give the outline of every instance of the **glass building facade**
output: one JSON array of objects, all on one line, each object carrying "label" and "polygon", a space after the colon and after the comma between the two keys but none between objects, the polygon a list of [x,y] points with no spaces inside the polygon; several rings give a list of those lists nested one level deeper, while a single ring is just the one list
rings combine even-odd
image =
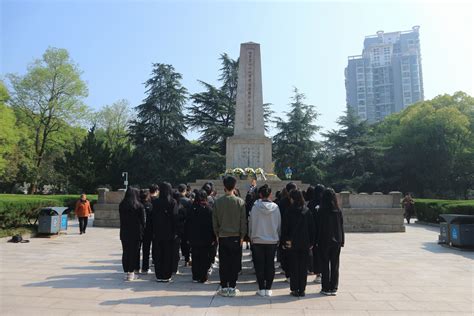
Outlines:
[{"label": "glass building facade", "polygon": [[386,116],[400,111],[412,104],[424,99],[419,34],[419,26],[414,26],[411,31],[403,31],[386,33],[379,30],[376,35],[367,36],[364,41],[364,47],[362,55],[348,56],[348,64],[345,70],[346,100],[348,107],[355,111],[361,119],[373,123],[381,120]]}]

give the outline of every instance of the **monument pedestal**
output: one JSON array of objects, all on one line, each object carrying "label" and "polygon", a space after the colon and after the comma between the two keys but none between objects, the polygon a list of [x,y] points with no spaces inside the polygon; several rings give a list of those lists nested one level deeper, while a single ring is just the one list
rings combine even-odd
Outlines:
[{"label": "monument pedestal", "polygon": [[242,168],[243,169],[248,167],[256,169],[257,168],[261,168],[266,172],[264,174],[273,173],[272,158],[272,142],[270,138],[264,136],[256,137],[255,136],[251,137],[239,135],[227,138],[226,149],[226,169]]}]

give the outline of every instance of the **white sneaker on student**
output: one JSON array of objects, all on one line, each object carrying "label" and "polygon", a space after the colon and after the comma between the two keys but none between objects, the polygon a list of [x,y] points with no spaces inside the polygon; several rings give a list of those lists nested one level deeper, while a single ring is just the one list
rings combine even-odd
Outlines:
[{"label": "white sneaker on student", "polygon": [[315,280],[314,278],[314,283],[319,284],[321,284],[321,276],[316,276]]},{"label": "white sneaker on student", "polygon": [[265,296],[270,297],[272,296],[272,290],[265,290]]},{"label": "white sneaker on student", "polygon": [[133,281],[137,279],[137,277],[134,272],[132,272],[128,274],[127,282],[128,281]]},{"label": "white sneaker on student", "polygon": [[263,296],[262,297],[266,296],[266,290],[259,290],[255,293],[259,296]]},{"label": "white sneaker on student", "polygon": [[229,295],[229,288],[220,288],[217,292],[217,294],[224,297],[228,297]]},{"label": "white sneaker on student", "polygon": [[141,274],[146,275],[150,273],[152,273],[151,269],[147,269],[149,270],[143,270],[142,269]]}]

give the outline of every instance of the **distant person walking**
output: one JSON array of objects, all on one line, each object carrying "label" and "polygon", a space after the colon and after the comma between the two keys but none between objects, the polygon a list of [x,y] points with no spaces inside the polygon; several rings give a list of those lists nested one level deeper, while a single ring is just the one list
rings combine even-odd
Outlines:
[{"label": "distant person walking", "polygon": [[75,214],[78,218],[79,222],[80,235],[85,234],[88,222],[88,218],[91,216],[92,212],[91,208],[90,203],[87,199],[87,198],[86,194],[81,194],[80,199],[76,202],[75,207]]},{"label": "distant person walking", "polygon": [[288,251],[290,274],[290,287],[292,296],[300,297],[305,296],[305,290],[307,282],[309,251],[314,246],[314,224],[311,213],[305,205],[305,202],[301,191],[297,190],[293,190],[289,193],[291,206],[286,212],[282,225],[282,235],[281,239],[285,249]]},{"label": "distant person walking", "polygon": [[410,220],[413,215],[414,217],[415,211],[414,205],[415,203],[410,193],[407,193],[402,201],[402,205],[403,205],[405,211],[404,215],[407,221],[407,224],[410,224]]},{"label": "distant person walking", "polygon": [[249,234],[252,245],[252,253],[258,285],[257,295],[262,296],[272,296],[272,288],[275,272],[274,262],[277,245],[280,239],[281,229],[281,217],[278,205],[271,201],[271,188],[266,184],[258,189],[258,193],[259,199],[254,204],[250,213],[249,222]]},{"label": "distant person walking", "polygon": [[140,202],[138,189],[129,187],[126,192],[123,200],[119,205],[120,227],[120,238],[123,250],[122,259],[122,263],[125,274],[126,280],[131,281],[135,280],[137,277],[134,272],[139,270],[140,244],[143,237],[145,222],[145,210],[142,203]]},{"label": "distant person walking", "polygon": [[172,196],[172,189],[170,184],[166,182],[159,184],[159,189],[160,193],[158,198],[152,201],[153,207],[152,215],[153,231],[153,256],[155,263],[155,274],[158,282],[170,282],[174,267],[174,262],[178,249],[177,245],[179,241],[178,230],[178,207],[177,203]]},{"label": "distant person walking", "polygon": [[209,206],[206,191],[201,190],[195,195],[195,199],[187,215],[185,234],[187,238],[187,241],[191,248],[192,262],[192,278],[193,282],[205,283],[208,279],[208,274],[211,264],[213,252],[213,246],[216,242],[212,224],[212,211]]},{"label": "distant person walking", "polygon": [[233,176],[226,176],[223,181],[225,191],[225,195],[215,200],[213,211],[213,228],[219,244],[219,267],[220,283],[221,287],[218,294],[222,296],[228,296],[232,297],[237,295],[238,291],[236,287],[241,260],[241,248],[244,236],[247,232],[247,222],[245,204],[244,200],[235,196],[235,188],[237,181]]},{"label": "distant person walking", "polygon": [[339,275],[339,258],[341,249],[344,245],[345,239],[344,239],[343,216],[338,204],[336,195],[333,189],[328,188],[324,190],[318,215],[318,234],[316,242],[316,246],[321,257],[322,285],[321,295],[337,295]]}]

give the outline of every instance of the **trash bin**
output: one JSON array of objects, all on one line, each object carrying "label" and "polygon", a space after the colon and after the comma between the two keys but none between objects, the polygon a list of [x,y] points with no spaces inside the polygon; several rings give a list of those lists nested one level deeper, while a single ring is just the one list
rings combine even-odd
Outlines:
[{"label": "trash bin", "polygon": [[443,227],[447,226],[446,243],[453,246],[462,247],[474,247],[474,215],[443,214],[439,216],[444,219],[447,223],[441,223],[445,225],[440,225],[440,234],[439,239],[442,240],[443,231]]},{"label": "trash bin", "polygon": [[438,241],[439,244],[449,244],[449,238],[448,227],[448,223],[446,222],[441,222],[440,225],[440,233]]},{"label": "trash bin", "polygon": [[38,220],[38,233],[54,234],[58,233],[62,230],[67,230],[67,212],[68,208],[62,207],[45,207],[40,210]]}]

